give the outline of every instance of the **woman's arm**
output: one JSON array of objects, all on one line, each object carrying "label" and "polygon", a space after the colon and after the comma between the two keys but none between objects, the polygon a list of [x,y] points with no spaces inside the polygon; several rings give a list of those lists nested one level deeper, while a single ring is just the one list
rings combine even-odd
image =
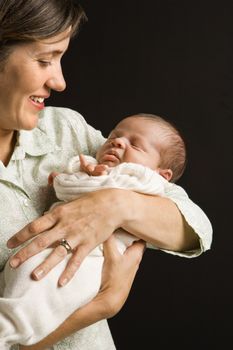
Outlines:
[{"label": "woman's arm", "polygon": [[[115,315],[123,306],[131,288],[134,278],[139,266],[143,253],[145,245],[142,241],[135,242],[132,246],[127,249],[123,255],[119,253],[115,243],[115,239],[112,235],[104,244],[104,254],[105,258],[103,268],[101,289],[97,296],[89,303],[72,314],[63,324],[47,337],[43,340],[36,344],[31,346],[20,346],[20,350],[42,350],[49,347],[73,333],[102,319],[109,318]],[[124,280],[124,284],[122,285],[122,280]],[[120,284],[122,288],[118,288]]]},{"label": "woman's arm", "polygon": [[175,251],[185,251],[195,249],[199,246],[199,240],[193,229],[189,226],[178,208],[174,202],[168,198],[157,196],[139,195],[133,191],[130,195],[131,196],[127,212],[128,216],[121,226],[127,231],[144,240],[152,245],[161,249],[165,249]]},{"label": "woman's arm", "polygon": [[[15,256],[11,260],[11,266],[15,267],[20,264],[31,256],[60,240],[65,237],[74,250],[66,268],[59,280],[61,285],[70,280],[87,254],[95,247],[106,240],[117,228],[122,227],[127,231],[148,242],[158,247],[163,249],[180,251],[190,249],[195,249],[199,244],[197,235],[193,231],[186,222],[178,208],[170,199],[160,197],[145,195],[130,191],[117,189],[108,189],[89,193],[78,199],[63,205],[58,206],[43,216],[26,226],[8,241],[8,247],[13,248],[28,240],[35,236],[38,236],[25,247],[18,251]],[[62,260],[67,253],[63,246],[58,245],[53,252],[34,272],[35,279],[43,278],[52,268]]]}]

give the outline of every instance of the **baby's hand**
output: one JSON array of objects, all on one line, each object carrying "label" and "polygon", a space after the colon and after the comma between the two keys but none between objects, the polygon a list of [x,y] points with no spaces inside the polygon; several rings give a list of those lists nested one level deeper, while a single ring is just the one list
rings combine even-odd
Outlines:
[{"label": "baby's hand", "polygon": [[103,164],[96,164],[98,165],[92,164],[87,162],[85,158],[82,154],[79,155],[80,161],[80,170],[86,172],[88,175],[93,176],[98,176],[105,175],[108,173],[107,168],[108,170],[108,166]]},{"label": "baby's hand", "polygon": [[49,174],[51,175],[48,176],[48,183],[49,185],[53,185],[54,178],[58,175],[60,174],[57,172],[53,172]]}]

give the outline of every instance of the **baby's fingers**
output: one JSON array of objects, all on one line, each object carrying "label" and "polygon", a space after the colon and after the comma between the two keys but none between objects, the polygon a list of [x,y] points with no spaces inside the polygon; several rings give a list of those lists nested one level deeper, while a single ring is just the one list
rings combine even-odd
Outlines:
[{"label": "baby's fingers", "polygon": [[87,162],[84,155],[82,154],[79,155],[80,165],[80,169],[84,171],[84,170],[88,163]]},{"label": "baby's fingers", "polygon": [[97,165],[96,165],[91,175],[94,176],[106,175],[108,172],[107,173],[108,166],[103,164],[99,164]]},{"label": "baby's fingers", "polygon": [[93,170],[94,172],[95,166],[95,165],[91,163],[88,163],[87,160],[86,160],[84,155],[80,154],[79,156],[80,162],[80,169],[85,172],[89,175],[92,175]]}]

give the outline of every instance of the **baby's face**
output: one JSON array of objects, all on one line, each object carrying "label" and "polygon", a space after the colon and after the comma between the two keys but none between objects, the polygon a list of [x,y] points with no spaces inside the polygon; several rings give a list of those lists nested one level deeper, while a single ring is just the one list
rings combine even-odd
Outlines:
[{"label": "baby's face", "polygon": [[123,162],[130,162],[140,164],[148,167],[154,170],[157,170],[160,162],[159,146],[161,142],[162,131],[159,125],[154,121],[147,119],[132,116],[122,120],[110,134],[107,140],[97,153],[97,162],[113,167]]}]

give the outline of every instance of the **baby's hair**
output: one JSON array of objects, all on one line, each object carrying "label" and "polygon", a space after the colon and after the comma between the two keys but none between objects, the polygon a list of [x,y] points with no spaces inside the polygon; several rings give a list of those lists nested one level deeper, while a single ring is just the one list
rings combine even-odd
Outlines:
[{"label": "baby's hair", "polygon": [[148,119],[154,121],[162,127],[163,133],[163,140],[165,140],[165,143],[162,143],[159,150],[161,159],[161,163],[158,165],[162,169],[171,169],[173,173],[172,177],[170,181],[175,182],[181,177],[185,169],[186,165],[186,148],[185,143],[180,131],[169,121],[162,117],[152,114],[141,113],[134,116]]}]

